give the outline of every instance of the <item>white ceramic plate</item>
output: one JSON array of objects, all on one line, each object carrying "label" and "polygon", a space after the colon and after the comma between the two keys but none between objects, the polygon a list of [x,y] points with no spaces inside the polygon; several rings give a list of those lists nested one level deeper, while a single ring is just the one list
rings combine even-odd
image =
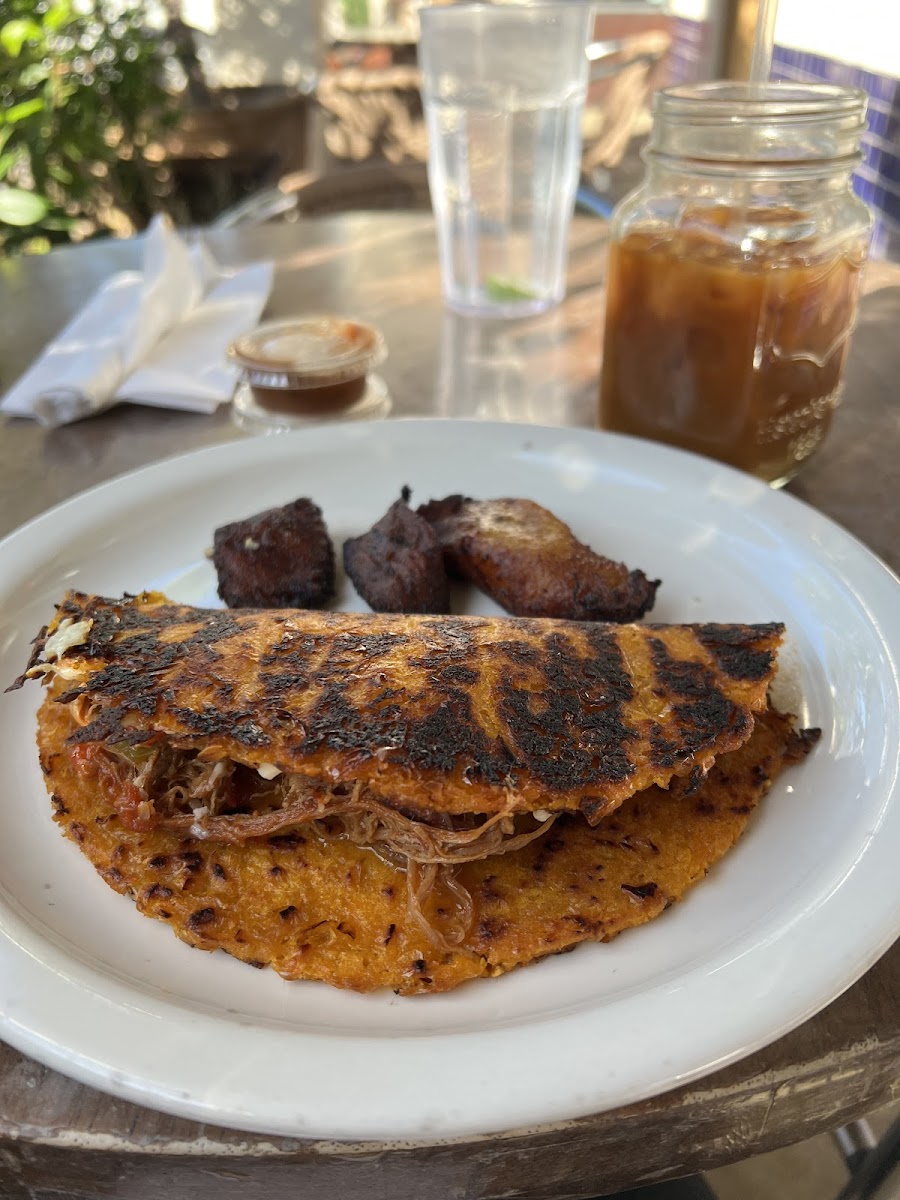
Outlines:
[{"label": "white ceramic plate", "polygon": [[[657,446],[594,432],[479,423],[413,421],[323,427],[311,432],[237,442],[153,466],[86,493],[38,519],[0,545],[0,681],[11,681],[22,668],[30,641],[68,586],[112,595],[153,586],[187,602],[214,603],[215,577],[203,554],[215,526],[305,494],[320,503],[336,543],[371,526],[407,482],[418,500],[459,491],[479,497],[529,496],[549,507],[599,550],[663,578],[654,620],[784,621],[789,631],[782,683],[804,722],[822,725],[823,738],[806,763],[782,775],[741,842],[686,899],[649,925],[494,980],[473,982],[448,995],[401,999],[390,993],[360,996],[309,983],[288,983],[229,958],[192,951],[107,888],[52,824],[32,742],[38,687],[2,697],[0,725],[0,1031],[7,1041],[53,1067],[117,1095],[200,1120],[265,1132],[333,1138],[436,1139],[545,1123],[595,1112],[671,1088],[770,1042],[826,1005],[865,971],[898,934],[900,814],[898,799],[900,588],[896,579],[854,539],[801,503],[723,467]],[[339,604],[363,607],[345,582]],[[472,597],[472,611],[496,611],[488,601]]]}]

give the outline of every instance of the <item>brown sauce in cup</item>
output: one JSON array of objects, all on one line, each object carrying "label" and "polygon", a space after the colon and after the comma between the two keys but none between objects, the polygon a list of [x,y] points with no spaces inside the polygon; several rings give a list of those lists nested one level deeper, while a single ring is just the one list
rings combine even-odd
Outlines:
[{"label": "brown sauce in cup", "polygon": [[383,339],[376,329],[363,323],[331,317],[312,317],[267,324],[237,339],[230,348],[230,357],[237,363],[257,405],[268,412],[292,415],[319,416],[343,412],[359,402],[366,392],[368,371],[385,357]]},{"label": "brown sauce in cup", "polygon": [[350,407],[362,397],[366,388],[367,378],[364,374],[358,377],[334,384],[300,388],[271,388],[250,384],[253,397],[259,406],[271,412],[293,414],[322,414],[343,410]]}]

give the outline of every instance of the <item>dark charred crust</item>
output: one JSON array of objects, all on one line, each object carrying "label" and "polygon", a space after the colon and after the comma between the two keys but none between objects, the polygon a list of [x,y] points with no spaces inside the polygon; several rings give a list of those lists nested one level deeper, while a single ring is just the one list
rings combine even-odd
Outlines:
[{"label": "dark charred crust", "polygon": [[[151,719],[158,711],[159,698],[165,699],[164,689],[153,686],[154,678],[201,649],[212,653],[213,645],[238,633],[241,629],[231,614],[212,610],[195,613],[200,626],[177,642],[165,640],[164,635],[171,626],[173,609],[167,606],[150,608],[140,603],[130,604],[72,593],[60,608],[60,616],[93,621],[86,643],[78,650],[84,657],[107,662],[92,674],[89,683],[66,691],[57,700],[66,704],[88,692],[106,705],[90,724],[75,731],[68,740],[74,744],[101,741],[124,741],[134,744],[146,739],[153,734],[131,729],[123,722],[132,713]],[[210,705],[201,713],[183,710],[188,726],[202,735],[223,732],[220,710]],[[260,732],[248,714],[238,714],[242,738],[251,746],[259,745]],[[233,737],[235,713],[231,713],[224,728]],[[195,614],[175,608],[176,613]]]},{"label": "dark charred crust", "polygon": [[644,884],[636,885],[622,884],[621,889],[639,899],[651,898],[655,896],[658,890],[658,885],[654,882],[649,882]]},{"label": "dark charred crust", "polygon": [[218,576],[220,596],[230,608],[322,608],[334,595],[335,577],[334,551],[320,509],[309,499],[301,498],[279,508],[272,509],[217,529],[214,534],[213,561]]},{"label": "dark charred crust", "polygon": [[[266,698],[274,698],[286,692],[290,692],[304,688],[310,684],[310,678],[308,674],[288,672],[281,674],[260,674],[260,680]],[[263,658],[271,661],[276,656],[272,655],[264,655]]]},{"label": "dark charred crust", "polygon": [[60,816],[68,815],[69,811],[62,798],[55,794],[52,794],[50,798],[54,811],[55,815]]},{"label": "dark charred crust", "polygon": [[[537,714],[530,707],[530,694],[519,689],[510,675],[504,678],[499,709],[529,772],[549,790],[564,790],[626,780],[635,771],[626,748],[637,734],[624,723],[624,704],[633,697],[633,687],[613,632],[598,626],[584,628],[592,652],[589,658],[574,657],[564,639],[554,634],[547,639],[546,652],[527,664],[544,676],[538,692],[547,705]],[[585,812],[596,809],[598,801],[588,797],[581,803]]]},{"label": "dark charred crust", "polygon": [[785,760],[789,765],[802,761],[821,738],[821,728],[808,728],[794,731],[793,735],[787,749]]},{"label": "dark charred crust", "polygon": [[281,641],[270,651],[264,652],[259,659],[262,666],[278,665],[279,676],[290,670],[296,670],[298,682],[305,683],[308,677],[306,671],[314,655],[319,651],[325,640],[324,636],[304,634],[288,629],[283,633]]},{"label": "dark charred crust", "polygon": [[173,894],[172,889],[159,883],[154,883],[147,888],[145,892],[145,899],[149,901],[155,899],[169,899]]},{"label": "dark charred crust", "polygon": [[24,671],[5,689],[5,693],[20,689],[27,680],[27,671],[39,664],[48,632],[48,626],[44,625],[31,644],[31,652]]},{"label": "dark charred crust", "polygon": [[681,782],[681,794],[685,796],[689,796],[696,793],[701,788],[706,777],[706,773],[700,766],[693,766],[688,774]]},{"label": "dark charred crust", "polygon": [[212,868],[212,873],[217,879],[223,880],[227,878],[224,868],[218,863],[213,863]]},{"label": "dark charred crust", "polygon": [[383,944],[386,945],[390,943],[396,931],[396,925],[392,922],[388,927],[383,940]]},{"label": "dark charred crust", "polygon": [[148,866],[153,869],[161,869],[165,867],[168,861],[167,856],[161,855],[155,855],[148,860]]},{"label": "dark charred crust", "polygon": [[188,640],[191,645],[214,645],[223,639],[235,636],[242,627],[230,613],[212,610],[211,620],[206,620],[203,626]]},{"label": "dark charred crust", "polygon": [[[755,648],[747,644],[746,630],[739,626],[726,626],[714,624],[705,624],[693,627],[697,638],[712,655],[721,671],[730,678],[751,681],[760,681],[772,671],[776,649]],[[760,641],[774,639],[776,648],[784,633],[784,626],[779,623],[772,623],[753,627]]]},{"label": "dark charred crust", "polygon": [[[552,697],[549,707],[536,714],[528,696],[517,685],[514,673],[507,676],[501,701],[509,730],[509,740],[488,742],[472,712],[469,695],[457,683],[473,680],[471,669],[462,661],[471,650],[471,632],[449,620],[428,621],[427,636],[438,643],[434,652],[435,685],[442,694],[433,708],[414,723],[387,694],[376,712],[361,712],[348,701],[346,677],[361,653],[371,658],[394,651],[403,635],[389,634],[338,636],[319,675],[327,681],[303,726],[304,738],[291,749],[298,754],[310,754],[322,747],[366,753],[375,745],[388,748],[387,760],[422,769],[449,771],[460,759],[468,764],[474,780],[503,785],[518,771],[531,773],[550,790],[625,779],[634,770],[624,747],[633,735],[621,719],[621,705],[631,696],[631,685],[613,635],[599,628],[584,631],[592,643],[592,657],[582,659],[559,635],[548,639],[546,652],[535,657],[531,647],[508,642],[504,648],[512,668],[538,669],[546,683],[538,690]],[[251,748],[263,747],[271,741],[247,710],[234,713],[209,704],[197,709],[172,704],[168,710],[194,737],[225,735]],[[123,705],[103,712],[75,737],[85,741],[119,739]],[[272,670],[264,676],[266,697],[290,691],[307,678],[293,670],[289,682]],[[122,687],[124,673],[118,672],[115,686]],[[290,654],[297,656],[297,643],[292,640]],[[515,745],[520,753],[514,756],[508,745]],[[263,700],[260,719],[269,706]],[[565,743],[565,753],[552,755]],[[104,680],[112,686],[111,673]]]},{"label": "dark charred crust", "polygon": [[678,748],[677,743],[664,736],[658,728],[652,728],[650,734],[650,760],[654,765],[664,768],[670,768],[676,765],[676,758],[675,753]]},{"label": "dark charred crust", "polygon": [[434,531],[428,522],[408,508],[408,490],[366,534],[346,541],[343,547],[344,569],[361,596],[375,612],[415,613],[446,613],[449,608],[448,582],[443,560],[443,553]]},{"label": "dark charred crust", "polygon": [[343,632],[334,638],[332,653],[337,663],[351,667],[355,665],[353,661],[358,655],[367,658],[377,658],[392,652],[397,648],[407,643],[408,639],[405,635],[392,633],[354,634]]},{"label": "dark charred crust", "polygon": [[[685,662],[671,656],[662,635],[648,640],[656,677],[653,683],[672,704],[664,732],[629,723],[634,685],[621,648],[628,636],[614,626],[517,620],[498,625],[488,619],[423,616],[410,625],[400,618],[322,613],[306,619],[315,633],[304,632],[301,614],[273,614],[260,634],[260,614],[194,610],[147,596],[128,603],[69,595],[63,608],[68,615],[93,619],[86,667],[94,675],[68,696],[88,695],[97,703],[90,724],[71,735],[74,742],[119,742],[154,736],[162,728],[179,748],[196,751],[205,741],[222,739],[232,754],[274,748],[262,757],[288,772],[295,760],[337,753],[336,782],[398,769],[450,779],[455,790],[463,783],[492,788],[486,812],[502,801],[495,793],[527,784],[546,793],[549,808],[562,793],[591,823],[605,815],[647,757],[661,770],[686,772],[692,755],[723,742],[737,744],[752,724],[745,708],[730,701],[721,689],[722,679],[704,662]],[[500,728],[488,730],[473,702],[480,688],[486,688]],[[778,626],[741,627],[745,644],[756,647]],[[428,821],[427,799],[419,806],[407,790],[405,815]],[[256,653],[264,645],[265,670],[245,662],[247,646]],[[722,641],[729,654],[740,646],[730,634]],[[501,640],[487,642],[486,632],[501,634]]]},{"label": "dark charred crust", "polygon": [[79,844],[83,842],[86,835],[86,831],[84,827],[81,823],[73,821],[67,826],[68,832],[74,841]]},{"label": "dark charred crust", "polygon": [[261,748],[270,744],[271,739],[251,717],[249,712],[224,711],[212,705],[206,705],[199,711],[181,706],[173,705],[170,710],[173,716],[182,723],[191,734],[199,737],[226,736],[246,746],[253,748]]},{"label": "dark charred crust", "polygon": [[606,799],[602,797],[584,796],[579,803],[579,810],[588,822],[590,824],[596,824],[610,808],[610,802]]},{"label": "dark charred crust", "polygon": [[730,733],[739,741],[745,738],[750,721],[744,710],[732,701],[717,687],[713,672],[702,663],[672,658],[663,640],[651,637],[649,645],[656,678],[669,695],[681,698],[681,702],[673,705],[678,727],[680,742],[671,752],[676,762],[688,759],[694,754],[713,745],[725,730]]},{"label": "dark charred crust", "polygon": [[187,927],[195,933],[215,921],[216,916],[214,908],[206,907],[196,911],[189,916],[187,920]]},{"label": "dark charred crust", "polygon": [[488,917],[483,917],[479,922],[476,929],[476,938],[482,941],[488,941],[503,936],[509,927],[509,922],[500,918]]},{"label": "dark charred crust", "polygon": [[124,729],[121,721],[126,712],[119,708],[110,708],[102,711],[99,716],[92,721],[86,726],[75,730],[67,739],[68,743],[76,744],[100,741],[118,741],[123,740]]},{"label": "dark charred crust", "polygon": [[443,669],[440,674],[440,682],[450,685],[457,684],[470,685],[476,683],[479,678],[478,672],[461,664],[451,664]]},{"label": "dark charred crust", "polygon": [[603,922],[589,919],[583,915],[579,914],[567,914],[563,919],[567,922],[573,925],[576,930],[581,934],[588,935],[598,926],[602,926]]}]

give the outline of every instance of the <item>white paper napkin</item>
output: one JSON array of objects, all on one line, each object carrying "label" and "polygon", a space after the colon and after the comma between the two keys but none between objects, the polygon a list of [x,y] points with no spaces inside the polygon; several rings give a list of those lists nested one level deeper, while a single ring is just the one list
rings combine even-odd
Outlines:
[{"label": "white paper napkin", "polygon": [[50,428],[96,413],[122,400],[151,405],[209,413],[231,397],[236,374],[224,356],[232,338],[257,324],[270,292],[273,272],[272,263],[257,263],[231,272],[220,267],[201,243],[190,249],[164,218],[155,218],[147,231],[142,272],[123,272],[109,279],[0,401],[1,412],[34,418]]}]

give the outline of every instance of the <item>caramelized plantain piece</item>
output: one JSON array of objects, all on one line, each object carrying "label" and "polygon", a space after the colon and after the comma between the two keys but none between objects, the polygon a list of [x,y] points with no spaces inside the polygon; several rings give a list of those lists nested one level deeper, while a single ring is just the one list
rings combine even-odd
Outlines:
[{"label": "caramelized plantain piece", "polygon": [[443,548],[447,569],[477,586],[513,615],[596,621],[630,622],[638,619],[652,608],[659,581],[650,580],[639,570],[634,570],[599,555],[577,540],[569,527],[542,506],[524,499],[473,500],[458,494],[420,506],[417,512],[432,525]]},{"label": "caramelized plantain piece", "polygon": [[410,489],[404,486],[400,497],[365,535],[345,541],[343,548],[344,568],[359,594],[375,612],[443,614],[449,612],[449,587],[441,549],[434,531],[428,522],[409,508]]},{"label": "caramelized plantain piece", "polygon": [[335,588],[335,560],[333,547],[320,510],[310,499],[300,498],[279,508],[274,508],[216,529],[214,536],[213,561],[217,572],[219,597],[231,608],[321,608],[333,597]]}]

